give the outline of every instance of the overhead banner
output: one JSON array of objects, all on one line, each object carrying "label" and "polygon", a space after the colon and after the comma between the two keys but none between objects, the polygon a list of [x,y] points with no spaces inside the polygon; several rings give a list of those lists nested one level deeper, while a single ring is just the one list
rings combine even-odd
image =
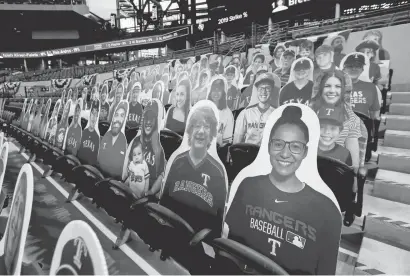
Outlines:
[{"label": "overhead banner", "polygon": [[181,37],[189,35],[189,26],[175,31],[164,34],[144,37],[132,38],[123,40],[104,42],[105,43],[92,44],[66,48],[34,52],[0,52],[0,58],[43,58],[48,57],[65,55],[104,50],[121,48],[126,47],[137,46],[151,44],[160,43]]}]

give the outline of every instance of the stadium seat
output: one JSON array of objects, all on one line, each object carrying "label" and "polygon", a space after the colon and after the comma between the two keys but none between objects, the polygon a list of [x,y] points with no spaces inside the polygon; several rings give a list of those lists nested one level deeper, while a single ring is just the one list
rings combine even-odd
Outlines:
[{"label": "stadium seat", "polygon": [[160,133],[160,141],[162,146],[164,150],[166,160],[170,160],[169,159],[174,151],[178,149],[182,142],[182,136],[181,136],[175,132],[167,129],[163,129]]},{"label": "stadium seat", "polygon": [[[106,121],[100,121],[98,124],[99,131],[101,136],[104,136],[105,134],[108,130],[110,126],[110,123]],[[84,126],[83,129],[85,128]],[[82,123],[83,125],[83,122]]]},{"label": "stadium seat", "polygon": [[130,127],[126,126],[125,129],[125,134],[127,141],[128,144],[131,143],[131,142],[136,136],[139,130],[139,127]]},{"label": "stadium seat", "polygon": [[231,163],[227,170],[229,181],[231,183],[242,169],[251,164],[256,158],[259,151],[259,146],[253,144],[245,143],[239,143],[233,145],[229,147],[229,154],[231,161]]},{"label": "stadium seat", "polygon": [[366,162],[370,160],[372,150],[376,148],[377,151],[377,145],[375,148],[374,141],[374,137],[377,135],[374,130],[374,120],[362,113],[355,111],[355,114],[361,119],[365,126],[367,130],[368,134],[367,143],[365,160]]}]

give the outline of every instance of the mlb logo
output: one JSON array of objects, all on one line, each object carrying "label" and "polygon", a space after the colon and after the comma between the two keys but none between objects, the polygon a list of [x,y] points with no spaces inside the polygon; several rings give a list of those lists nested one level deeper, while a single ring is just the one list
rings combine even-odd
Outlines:
[{"label": "mlb logo", "polygon": [[300,248],[300,249],[304,249],[306,241],[306,239],[290,231],[287,231],[286,237],[286,241]]}]

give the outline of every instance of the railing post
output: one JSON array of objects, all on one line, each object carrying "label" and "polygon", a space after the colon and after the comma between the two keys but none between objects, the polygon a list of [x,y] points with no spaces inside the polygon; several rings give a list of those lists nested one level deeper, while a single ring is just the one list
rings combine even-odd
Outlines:
[{"label": "railing post", "polygon": [[256,25],[253,21],[252,23],[251,36],[251,40],[252,48],[254,48],[256,44],[256,38],[257,34],[256,29]]}]

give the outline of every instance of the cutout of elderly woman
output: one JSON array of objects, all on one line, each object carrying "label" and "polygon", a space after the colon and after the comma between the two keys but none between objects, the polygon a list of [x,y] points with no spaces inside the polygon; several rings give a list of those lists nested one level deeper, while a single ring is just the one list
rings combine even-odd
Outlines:
[{"label": "cutout of elderly woman", "polygon": [[248,85],[251,84],[251,75],[253,74],[255,76],[258,70],[258,69],[261,65],[261,64],[265,63],[265,56],[262,54],[258,53],[253,57],[253,61],[251,65],[247,68],[245,76],[243,83],[244,84]]},{"label": "cutout of elderly woman", "polygon": [[[360,159],[359,138],[362,137],[361,124],[360,118],[356,116],[351,107],[346,96],[346,79],[350,77],[340,71],[337,70],[332,73],[325,73],[315,81],[313,92],[313,97],[311,103],[312,109],[316,112],[324,105],[339,107],[342,107],[345,120],[343,123],[343,128],[336,143],[346,147],[350,152],[352,159],[353,168],[357,171],[360,164]],[[367,133],[365,137],[367,138]]]},{"label": "cutout of elderly woman", "polygon": [[[159,130],[159,123],[162,119],[162,115],[163,107],[159,100],[154,99],[145,107],[142,122],[142,129],[131,142],[127,149],[127,157],[132,154],[131,149],[135,148],[135,142],[136,144],[138,139],[142,145],[142,151],[149,170],[150,178],[148,191],[144,196],[151,196],[155,195],[160,191],[165,167],[165,155],[160,141]],[[122,179],[125,180],[128,178],[128,164],[124,164]],[[126,163],[130,158],[125,158]]]},{"label": "cutout of elderly woman", "polygon": [[[278,109],[270,118],[257,159],[239,174],[232,185],[225,222],[229,227],[229,238],[237,241],[255,250],[276,262],[280,266],[290,274],[301,275],[335,274],[342,225],[340,211],[332,193],[320,179],[316,165],[310,165],[307,161],[317,158],[316,146],[318,133],[309,133],[314,130],[310,126],[314,123],[317,131],[319,127],[318,120],[308,107],[300,105],[288,105]],[[309,175],[304,175],[308,166]],[[256,166],[260,169],[253,173]],[[270,161],[270,166],[265,163]],[[278,117],[280,110],[282,114]]]},{"label": "cutout of elderly woman", "polygon": [[290,103],[298,103],[302,104],[309,105],[312,96],[313,82],[313,61],[306,57],[304,58],[300,58],[292,64],[291,74],[288,83],[281,89],[279,99],[279,105],[282,105]]},{"label": "cutout of elderly woman", "polygon": [[191,85],[189,79],[184,79],[179,82],[176,88],[175,95],[174,103],[167,112],[165,124],[165,128],[166,128],[182,135],[184,134],[186,124],[186,120],[188,116],[190,108],[191,89]]},{"label": "cutout of elderly woman", "polygon": [[228,85],[226,79],[220,76],[215,78],[211,83],[208,93],[207,99],[213,102],[217,107],[219,111],[219,123],[217,137],[217,142],[220,146],[224,146],[225,144],[232,143],[233,135],[234,122],[234,118],[232,112],[227,105],[227,95]]},{"label": "cutout of elderly woman", "polygon": [[193,105],[197,103],[198,101],[206,99],[207,93],[207,86],[210,80],[211,76],[211,74],[209,70],[202,70],[199,76],[199,83],[197,87],[192,91],[191,105]]}]

